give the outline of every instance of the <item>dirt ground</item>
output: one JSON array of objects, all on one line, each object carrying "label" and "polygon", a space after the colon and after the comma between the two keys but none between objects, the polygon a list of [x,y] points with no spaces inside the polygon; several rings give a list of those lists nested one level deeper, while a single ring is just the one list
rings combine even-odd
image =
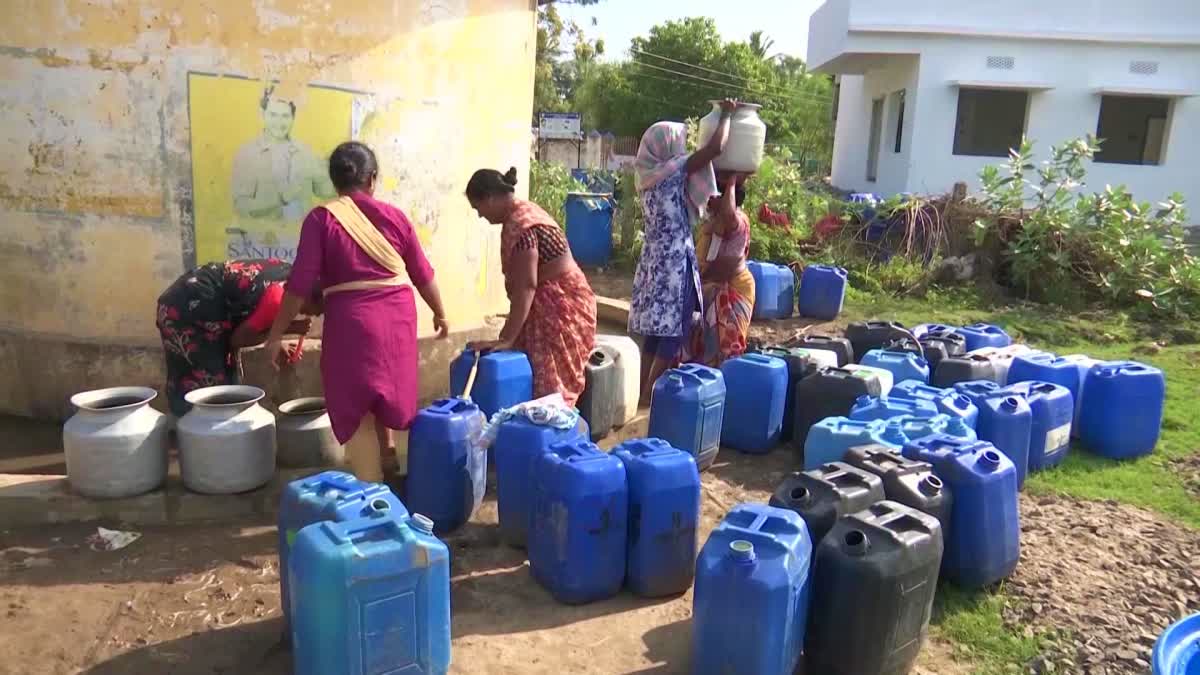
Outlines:
[{"label": "dirt ground", "polygon": [[1101,502],[1049,497],[1022,500],[1022,563],[1004,589],[1024,602],[1011,604],[1004,619],[1011,625],[1046,631],[1064,631],[1069,634],[1054,641],[1037,666],[1055,665],[1055,672],[1085,672],[1095,675],[1131,675],[1148,673],[1151,649],[1162,630],[1175,621],[1200,610],[1200,533],[1167,521],[1139,509],[1113,502]]},{"label": "dirt ground", "polygon": [[[67,526],[0,533],[0,610],[6,630],[0,632],[0,673],[13,675],[108,674],[239,674],[282,675],[291,673],[290,655],[276,646],[281,627],[275,529],[268,523],[243,522],[212,526],[143,529],[142,538],[119,552],[93,551],[85,541],[96,526]],[[453,673],[506,673],[681,673],[689,671],[691,592],[676,598],[644,601],[625,592],[613,599],[579,607],[562,606],[531,579],[523,553],[499,543],[494,495],[490,496],[469,524],[446,539],[452,553]],[[723,451],[714,468],[703,476],[703,518],[701,542],[729,508],[742,501],[763,501],[791,468],[790,453],[783,449],[762,458]],[[920,673],[951,675],[969,670],[955,661],[950,646],[935,639],[923,651]]]},{"label": "dirt ground", "polygon": [[[275,530],[270,522],[239,522],[197,527],[145,528],[140,539],[120,551],[95,551],[85,542],[96,526],[73,525],[0,533],[0,675],[230,674],[285,675],[292,672],[289,654],[277,645],[281,627]],[[1017,632],[1067,631],[1024,671],[1105,675],[1144,673],[1149,646],[1167,622],[1200,608],[1200,534],[1138,509],[1113,503],[1022,496],[1022,563],[1004,590],[1010,598],[1004,619]],[[692,594],[645,601],[626,594],[578,608],[558,604],[531,579],[523,553],[499,543],[494,493],[466,526],[446,539],[452,553],[453,673],[539,673],[686,673],[689,669]],[[702,541],[730,507],[742,501],[762,501],[793,467],[790,453],[784,448],[761,458],[723,450],[714,468],[703,476]],[[919,675],[962,675],[973,670],[934,629],[915,671]],[[628,276],[592,275],[598,294],[628,298]],[[805,325],[803,319],[755,327],[755,337],[774,341]],[[623,438],[644,432],[644,421],[623,431]]]},{"label": "dirt ground", "polygon": [[[142,529],[142,538],[120,551],[93,551],[86,542],[95,525],[74,525],[0,533],[0,654],[0,674],[242,674],[283,675],[292,672],[289,654],[276,646],[281,629],[275,528],[264,522],[240,522],[217,525]],[[1142,510],[1114,503],[1022,496],[1022,563],[1004,590],[1010,598],[1004,619],[1015,632],[1064,632],[1025,671],[1109,675],[1145,673],[1149,650],[1160,630],[1175,619],[1200,609],[1200,534]],[[523,553],[499,543],[493,494],[468,525],[446,539],[452,551],[453,673],[681,673],[689,671],[691,595],[645,601],[626,594],[578,608],[558,604],[530,578]],[[762,458],[723,451],[713,469],[704,475],[701,542],[729,508],[742,501],[764,501],[792,467],[791,454],[784,448]],[[935,629],[920,658],[917,675],[954,675],[972,672]],[[644,430],[637,423],[620,436],[633,436]]]},{"label": "dirt ground", "polygon": [[[5,630],[0,632],[0,672],[6,675],[229,674],[285,675],[292,672],[289,653],[277,646],[281,628],[275,529],[267,522],[242,522],[207,526],[142,529],[142,538],[120,551],[93,551],[86,541],[95,525],[76,525],[0,533],[0,610]],[[1048,497],[1022,497],[1022,563],[1005,588],[1012,598],[1004,618],[1015,631],[1069,631],[1026,671],[1105,675],[1144,673],[1150,646],[1163,627],[1185,613],[1200,610],[1200,534],[1129,506]],[[627,594],[581,607],[561,606],[530,578],[523,553],[499,543],[494,497],[490,496],[469,524],[446,539],[452,551],[453,673],[688,673],[692,595],[646,601]],[[790,453],[783,449],[762,458],[723,451],[712,471],[704,474],[702,540],[728,509],[743,500],[763,501],[791,468]],[[915,672],[921,675],[954,675],[972,672],[934,630]]]}]

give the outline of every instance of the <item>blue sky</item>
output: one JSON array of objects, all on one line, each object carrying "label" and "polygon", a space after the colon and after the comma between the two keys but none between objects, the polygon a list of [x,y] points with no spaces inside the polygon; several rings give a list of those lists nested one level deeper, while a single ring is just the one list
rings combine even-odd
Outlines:
[{"label": "blue sky", "polygon": [[[753,31],[762,30],[775,41],[774,51],[802,58],[806,58],[808,24],[809,16],[821,5],[823,0],[602,0],[599,4],[591,6],[558,5],[559,12],[565,18],[574,19],[590,38],[599,37],[605,39],[608,59],[625,59],[632,37],[647,34],[651,27],[662,22],[687,16],[705,16],[715,19],[723,38],[727,40],[746,40]],[[590,25],[593,17],[598,21],[596,26]]]}]

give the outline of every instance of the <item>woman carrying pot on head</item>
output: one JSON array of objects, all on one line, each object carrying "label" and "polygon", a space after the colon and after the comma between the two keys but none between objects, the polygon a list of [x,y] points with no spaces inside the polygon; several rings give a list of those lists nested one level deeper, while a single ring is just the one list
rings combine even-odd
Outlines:
[{"label": "woman carrying pot on head", "polygon": [[[166,392],[172,414],[180,418],[192,408],[184,399],[187,393],[202,387],[237,384],[240,380],[240,349],[262,344],[276,319],[284,296],[284,283],[292,269],[290,264],[274,259],[254,259],[205,264],[184,274],[163,292],[158,300],[156,322],[163,343],[167,373]],[[285,333],[303,335],[308,332],[311,322],[309,317],[322,313],[320,297],[305,294],[298,299],[297,308],[304,318],[293,322],[296,312],[283,327]]]},{"label": "woman carrying pot on head", "polygon": [[394,470],[395,448],[392,431],[408,429],[417,412],[418,384],[417,319],[413,287],[433,312],[433,325],[439,338],[447,337],[448,326],[434,273],[406,216],[400,209],[372,197],[378,180],[378,163],[372,150],[362,143],[350,142],[339,145],[330,156],[328,172],[340,198],[312,210],[303,222],[296,258],[281,309],[272,327],[267,347],[278,366],[288,358],[280,343],[290,322],[319,281],[324,291],[326,315],[322,342],[321,375],[328,412],[337,441],[346,445],[351,468],[358,478],[368,481],[382,481],[384,469]]},{"label": "woman carrying pot on head", "polygon": [[477,170],[468,182],[466,196],[478,215],[493,224],[501,225],[501,265],[511,307],[498,340],[470,345],[474,349],[485,351],[515,348],[528,354],[533,371],[535,398],[560,392],[568,405],[575,405],[585,386],[585,366],[594,346],[596,327],[596,304],[594,294],[585,276],[573,258],[562,229],[540,206],[515,196],[517,173],[514,167],[504,174],[488,169]]},{"label": "woman carrying pot on head", "polygon": [[746,196],[743,174],[718,175],[723,192],[710,201],[709,216],[701,227],[698,247],[704,310],[685,348],[684,360],[718,368],[727,359],[739,356],[745,352],[755,299],[755,282],[746,264],[750,240],[749,218],[741,208]]},{"label": "woman carrying pot on head", "polygon": [[666,370],[679,362],[685,341],[690,335],[695,317],[702,309],[700,274],[691,228],[705,212],[710,198],[718,192],[712,161],[723,153],[729,136],[730,122],[737,105],[733,100],[721,101],[721,119],[716,131],[704,147],[689,155],[687,151],[686,126],[680,123],[660,122],[650,127],[642,137],[635,165],[638,186],[645,218],[644,246],[636,269],[629,320],[629,331],[642,338],[642,406],[649,405],[654,383]]}]

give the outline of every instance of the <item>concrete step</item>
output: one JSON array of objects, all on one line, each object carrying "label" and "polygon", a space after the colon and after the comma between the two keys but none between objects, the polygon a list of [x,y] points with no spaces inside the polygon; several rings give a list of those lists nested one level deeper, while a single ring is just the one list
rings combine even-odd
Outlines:
[{"label": "concrete step", "polygon": [[320,468],[308,469],[279,469],[270,483],[257,490],[234,495],[203,495],[187,490],[177,475],[169,475],[164,488],[140,496],[117,499],[94,499],[82,496],[72,491],[64,475],[0,474],[0,530],[75,522],[108,521],[133,525],[181,524],[231,520],[240,518],[272,516],[276,513],[281,492],[290,481],[325,470]]}]

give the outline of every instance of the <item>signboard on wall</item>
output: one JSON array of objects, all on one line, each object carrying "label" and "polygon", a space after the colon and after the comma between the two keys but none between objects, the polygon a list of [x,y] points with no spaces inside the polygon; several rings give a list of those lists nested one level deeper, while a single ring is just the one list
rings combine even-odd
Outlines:
[{"label": "signboard on wall", "polygon": [[539,139],[565,139],[578,140],[582,138],[582,115],[578,113],[543,113],[539,113]]},{"label": "signboard on wall", "polygon": [[242,77],[189,72],[189,108],[195,220],[196,263],[242,258],[277,258],[293,261],[303,219],[311,208],[336,196],[327,172],[328,156],[338,144],[353,137],[369,107],[370,95],[331,87],[310,85],[285,88],[270,82]]}]

